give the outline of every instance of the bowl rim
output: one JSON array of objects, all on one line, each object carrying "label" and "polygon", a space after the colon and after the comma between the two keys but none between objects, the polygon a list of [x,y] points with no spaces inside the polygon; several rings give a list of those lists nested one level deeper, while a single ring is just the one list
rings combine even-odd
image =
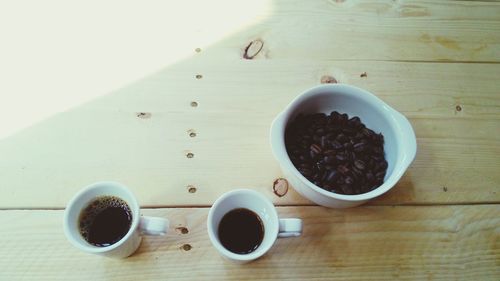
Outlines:
[{"label": "bowl rim", "polygon": [[[271,127],[271,131],[279,129],[279,147],[275,147],[275,141],[271,139],[273,154],[277,148],[279,155],[284,155],[284,157],[278,157],[275,152],[275,157],[281,165],[285,165],[285,168],[295,176],[308,187],[314,191],[330,198],[351,202],[364,201],[377,197],[385,193],[395,186],[416,156],[416,137],[409,121],[400,113],[369,91],[347,84],[328,84],[324,85],[320,85],[307,89],[297,96],[287,105],[283,111],[278,114]],[[328,91],[332,94],[347,93],[351,96],[364,99],[369,103],[373,104],[380,108],[381,112],[389,122],[389,126],[395,131],[398,145],[402,138],[401,122],[407,122],[409,126],[410,139],[412,139],[415,144],[414,152],[411,151],[401,154],[398,148],[393,170],[390,176],[385,180],[383,184],[368,192],[360,194],[350,195],[340,194],[329,191],[317,186],[302,175],[291,161],[286,150],[284,139],[286,127],[293,112],[305,101],[317,95],[323,94]],[[273,137],[273,132],[271,132],[271,138]]]}]

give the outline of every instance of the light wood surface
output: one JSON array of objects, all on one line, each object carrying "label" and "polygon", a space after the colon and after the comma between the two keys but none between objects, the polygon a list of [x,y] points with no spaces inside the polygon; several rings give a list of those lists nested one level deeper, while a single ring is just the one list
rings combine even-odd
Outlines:
[{"label": "light wood surface", "polygon": [[[73,194],[83,186],[102,179],[122,181],[135,192],[144,206],[209,205],[221,194],[236,187],[251,187],[270,194],[273,181],[282,174],[270,151],[268,131],[273,118],[299,93],[319,83],[323,75],[332,75],[341,82],[353,84],[371,91],[409,117],[417,135],[418,151],[416,159],[399,185],[387,195],[371,204],[404,204],[488,202],[500,201],[499,185],[500,175],[496,172],[500,167],[500,111],[499,90],[496,80],[500,75],[500,64],[439,63],[348,61],[316,61],[312,59],[264,60],[247,61],[235,56],[225,61],[208,50],[181,63],[176,64],[117,91],[53,116],[9,137],[0,140],[0,192],[0,205],[4,207],[49,208],[62,208]],[[273,199],[276,204],[310,204],[292,191],[287,196]],[[196,185],[196,194],[188,193],[187,185]],[[190,159],[185,156],[190,151],[195,156]],[[197,101],[198,107],[191,107],[191,101]],[[204,76],[200,80],[195,77],[199,72]],[[365,71],[368,77],[359,77]],[[32,196],[24,196],[29,191]]]},{"label": "light wood surface", "polygon": [[[279,239],[267,255],[255,262],[243,266],[226,262],[211,245],[206,230],[207,208],[169,209],[144,210],[144,214],[166,217],[171,220],[171,231],[164,237],[146,237],[137,253],[126,260],[117,260],[81,253],[67,242],[61,229],[62,211],[4,211],[0,213],[0,224],[9,226],[2,231],[1,280],[93,280],[97,279],[114,280],[269,280],[308,280],[312,277],[318,280],[408,280],[496,280],[500,273],[500,209],[492,204],[483,206],[401,207],[363,207],[344,210],[335,210],[318,207],[278,207],[280,217],[301,217],[304,221],[303,237]],[[183,235],[178,227],[187,227],[188,233]],[[189,251],[182,250],[185,244],[192,246]],[[36,234],[31,232],[36,226]]]},{"label": "light wood surface", "polygon": [[[500,86],[500,1],[315,0],[189,1],[88,1],[76,3],[60,0],[34,1],[0,1],[0,280],[285,280],[500,280]],[[362,207],[346,210],[332,210],[314,206],[290,188],[282,198],[273,194],[273,182],[282,175],[269,147],[269,126],[275,116],[300,92],[325,81],[351,84],[369,90],[409,118],[417,135],[418,151],[416,159],[400,182],[388,193]],[[122,182],[135,193],[146,214],[167,217],[173,222],[167,237],[146,237],[138,253],[126,260],[113,260],[80,253],[65,240],[62,230],[62,210],[78,189],[102,179]],[[241,267],[224,261],[210,244],[204,227],[208,208],[222,193],[241,187],[255,189],[274,201],[281,216],[304,218],[304,237],[279,240],[266,257]],[[188,227],[189,233],[183,235],[177,227]],[[181,249],[186,243],[193,247],[188,251]],[[245,59],[245,48],[253,54]]]},{"label": "light wood surface", "polygon": [[[237,88],[246,82],[243,75],[234,75],[225,83],[230,71],[221,69],[202,81],[191,81],[193,77],[169,77],[176,69],[158,75],[132,88],[117,92],[68,112],[61,113],[27,130],[0,142],[2,173],[0,179],[2,192],[1,205],[5,207],[62,207],[78,189],[97,180],[110,179],[125,182],[137,195],[144,206],[209,205],[221,194],[236,187],[250,187],[271,194],[272,182],[282,175],[270,152],[268,132],[271,121],[297,93],[319,81],[321,67],[303,64],[296,72],[289,71],[290,76],[297,77],[312,72],[319,73],[301,81],[287,83],[279,77],[285,68],[266,69],[271,73],[258,83],[263,95],[253,95],[255,88]],[[371,63],[371,67],[359,68],[369,74],[364,82],[354,70],[353,63],[334,63],[347,78],[348,82],[371,90],[410,117],[418,138],[418,153],[415,161],[404,178],[395,189],[373,204],[436,203],[490,202],[499,201],[498,184],[500,180],[498,172],[500,149],[499,143],[500,129],[497,89],[487,89],[496,73],[500,78],[500,67],[496,65],[454,64],[414,64],[409,69],[406,63]],[[273,199],[278,204],[310,204],[292,191],[287,196]],[[478,79],[456,84],[452,81],[460,80],[463,72],[474,73]],[[189,85],[201,93],[187,97],[179,92],[178,88],[188,89]],[[260,68],[256,67],[244,74],[257,77]],[[444,72],[451,81],[442,83],[443,78],[435,74]],[[197,193],[188,193],[187,185],[196,185]],[[147,118],[136,117],[138,112],[151,113]],[[190,106],[191,99],[200,103],[195,109]],[[195,138],[189,137],[189,129],[197,133]],[[194,158],[186,158],[186,152],[193,152]],[[492,77],[478,75],[482,72],[491,73]],[[239,66],[237,73],[245,71],[246,67]],[[458,103],[463,110],[456,113]],[[156,88],[171,94],[167,96]],[[28,190],[33,196],[24,196]],[[425,86],[413,88],[417,83]]]}]

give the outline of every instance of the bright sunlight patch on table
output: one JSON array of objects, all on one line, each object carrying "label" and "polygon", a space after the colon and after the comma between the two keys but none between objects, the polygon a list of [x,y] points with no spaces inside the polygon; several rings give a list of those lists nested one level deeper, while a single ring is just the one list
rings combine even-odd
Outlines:
[{"label": "bright sunlight patch on table", "polygon": [[56,0],[41,1],[20,1],[0,2],[0,138],[4,138],[51,116],[82,104],[124,86],[195,54],[195,48],[203,49],[239,31],[266,19],[272,11],[271,0],[255,0],[249,5],[242,6],[241,2],[228,0],[202,1],[63,1]]}]

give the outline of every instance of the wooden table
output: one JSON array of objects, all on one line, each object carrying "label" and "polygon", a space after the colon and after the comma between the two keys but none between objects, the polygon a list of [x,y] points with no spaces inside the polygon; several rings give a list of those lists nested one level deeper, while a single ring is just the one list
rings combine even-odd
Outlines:
[{"label": "wooden table", "polygon": [[[221,280],[225,279],[358,280],[418,279],[433,280],[500,280],[500,3],[495,1],[367,1],[345,0],[298,1],[273,0],[229,1],[87,2],[48,1],[0,3],[0,107],[0,280]],[[418,156],[401,181],[388,193],[360,207],[342,210],[319,207],[298,195],[292,188],[281,199],[273,194],[273,182],[282,175],[277,163],[272,157],[268,139],[271,120],[301,91],[318,84],[338,81],[367,89],[410,118],[418,139]],[[62,214],[66,203],[80,188],[102,179],[123,182],[136,194],[145,214],[169,217],[172,229],[166,237],[146,237],[137,253],[128,259],[114,260],[82,253],[67,243],[62,230]],[[244,187],[262,192],[276,204],[281,217],[302,217],[305,226],[302,238],[281,239],[264,258],[243,266],[225,262],[209,243],[205,223],[209,207],[224,192]]]}]

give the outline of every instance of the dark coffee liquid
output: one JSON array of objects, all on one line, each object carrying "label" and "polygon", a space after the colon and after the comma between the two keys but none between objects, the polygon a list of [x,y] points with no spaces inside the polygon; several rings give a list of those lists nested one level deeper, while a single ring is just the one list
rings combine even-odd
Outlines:
[{"label": "dark coffee liquid", "polygon": [[82,237],[84,237],[86,241],[95,246],[102,247],[109,246],[117,242],[126,235],[130,228],[132,220],[132,214],[130,208],[126,202],[118,197],[110,196],[100,196],[91,201],[87,207],[81,212],[79,220],[79,227]]},{"label": "dark coffee liquid", "polygon": [[257,249],[263,240],[264,232],[264,227],[260,218],[257,214],[250,210],[242,208],[238,208],[231,211],[224,215],[218,226],[218,234],[221,244],[230,251],[237,254],[247,254],[252,252]]}]

